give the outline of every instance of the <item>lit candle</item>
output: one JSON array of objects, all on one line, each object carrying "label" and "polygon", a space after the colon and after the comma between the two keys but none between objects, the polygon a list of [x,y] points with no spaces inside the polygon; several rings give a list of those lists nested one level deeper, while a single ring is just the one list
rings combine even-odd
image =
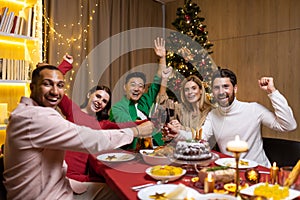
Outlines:
[{"label": "lit candle", "polygon": [[271,184],[275,184],[278,183],[278,175],[279,169],[277,165],[276,167],[276,162],[274,162],[272,167],[270,168],[270,172]]},{"label": "lit candle", "polygon": [[208,174],[204,181],[204,193],[212,193],[214,192],[215,182],[214,178],[213,178],[211,173],[208,173]]},{"label": "lit candle", "polygon": [[227,150],[231,152],[246,152],[248,150],[248,146],[247,142],[240,140],[240,139],[239,135],[236,135],[234,141],[229,141],[227,144]]}]

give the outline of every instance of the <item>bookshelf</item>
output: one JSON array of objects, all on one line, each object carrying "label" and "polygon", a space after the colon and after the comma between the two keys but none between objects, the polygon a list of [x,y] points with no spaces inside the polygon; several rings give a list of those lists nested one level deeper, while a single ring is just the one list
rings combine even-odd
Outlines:
[{"label": "bookshelf", "polygon": [[5,137],[6,122],[10,112],[16,107],[22,95],[23,96],[29,96],[29,92],[30,74],[37,63],[42,61],[42,17],[43,9],[42,0],[0,0],[0,16],[1,14],[0,23],[0,145],[4,143]]}]

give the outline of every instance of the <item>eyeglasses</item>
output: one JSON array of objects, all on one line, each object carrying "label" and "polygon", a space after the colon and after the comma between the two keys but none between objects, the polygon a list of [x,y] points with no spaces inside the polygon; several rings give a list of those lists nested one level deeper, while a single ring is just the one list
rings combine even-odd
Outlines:
[{"label": "eyeglasses", "polygon": [[144,84],[140,83],[131,82],[130,85],[130,87],[135,87],[133,88],[137,87],[140,88],[144,88]]}]

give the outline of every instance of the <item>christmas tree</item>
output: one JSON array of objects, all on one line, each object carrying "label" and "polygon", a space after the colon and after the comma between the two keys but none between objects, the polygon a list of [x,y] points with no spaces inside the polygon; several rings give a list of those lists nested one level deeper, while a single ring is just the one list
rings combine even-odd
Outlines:
[{"label": "christmas tree", "polygon": [[172,32],[168,37],[166,42],[167,54],[167,65],[174,67],[174,75],[168,80],[168,93],[169,97],[180,101],[180,91],[181,83],[185,77],[192,75],[202,76],[208,95],[210,95],[211,89],[210,90],[211,75],[216,68],[216,67],[210,56],[213,52],[211,49],[213,45],[208,39],[208,32],[204,29],[207,27],[203,23],[206,19],[198,16],[201,11],[200,8],[197,4],[191,2],[191,0],[185,0],[183,8],[179,7],[176,13],[177,17],[172,24],[176,29],[177,31]]}]

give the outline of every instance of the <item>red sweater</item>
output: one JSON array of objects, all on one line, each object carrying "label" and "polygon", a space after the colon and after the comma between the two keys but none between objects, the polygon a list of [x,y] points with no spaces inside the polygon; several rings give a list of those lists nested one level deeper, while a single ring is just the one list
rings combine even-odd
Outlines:
[{"label": "red sweater", "polygon": [[[89,115],[81,111],[80,107],[65,95],[59,105],[59,109],[60,108],[63,115],[65,115],[66,119],[74,123],[79,125],[83,125],[89,127],[93,129],[116,129],[133,127],[146,121],[147,120],[136,122],[115,123],[107,120],[97,121],[95,117]],[[93,172],[93,165],[89,166],[88,159],[89,155],[85,153],[80,152],[66,151],[65,160],[68,165],[67,172],[67,177],[71,178],[75,180],[83,182],[90,181],[103,181],[104,179],[98,175],[94,176],[90,174],[97,174]]]},{"label": "red sweater", "polygon": [[[114,123],[107,120],[97,121],[95,117],[89,115],[81,111],[80,107],[65,95],[59,105],[59,109],[60,108],[63,115],[65,115],[66,119],[76,124],[85,126],[89,127],[93,129],[115,129],[131,127],[135,126],[145,121],[141,121],[136,123],[132,122],[124,123]],[[95,173],[93,169],[93,164],[88,161],[89,154],[84,153],[80,152],[67,151],[65,155],[65,160],[68,165],[67,172],[66,176],[75,180],[83,182],[88,181],[103,181],[104,179]],[[61,72],[65,74],[72,69],[72,65],[68,62],[64,60],[58,67]]]}]

